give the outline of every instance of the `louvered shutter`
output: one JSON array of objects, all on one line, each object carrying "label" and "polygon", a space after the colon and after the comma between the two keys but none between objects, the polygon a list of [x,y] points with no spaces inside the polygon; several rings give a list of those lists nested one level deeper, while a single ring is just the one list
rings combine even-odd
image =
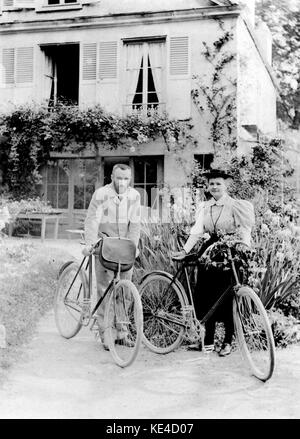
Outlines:
[{"label": "louvered shutter", "polygon": [[111,42],[100,42],[99,47],[99,79],[113,79],[117,78],[117,41]]},{"label": "louvered shutter", "polygon": [[118,41],[101,41],[99,44],[99,72],[98,76],[99,80],[97,86],[97,101],[102,107],[108,111],[119,113],[121,111],[120,98],[117,79],[118,77]]},{"label": "louvered shutter", "polygon": [[3,6],[4,8],[8,7],[12,7],[14,4],[14,0],[3,0]]},{"label": "louvered shutter", "polygon": [[35,0],[14,0],[14,6],[17,7],[26,9],[27,8],[34,8],[35,6]]},{"label": "louvered shutter", "polygon": [[82,80],[85,81],[95,81],[96,79],[96,74],[97,44],[95,43],[86,43],[88,44],[83,44],[82,63]]},{"label": "louvered shutter", "polygon": [[169,75],[167,109],[170,116],[180,119],[185,119],[190,117],[191,111],[191,91],[190,68],[190,57],[189,36],[175,36],[170,38],[169,49]]},{"label": "louvered shutter", "polygon": [[3,71],[2,76],[2,83],[5,85],[14,84],[14,80],[15,58],[15,49],[11,48],[3,48],[2,51],[2,67]]},{"label": "louvered shutter", "polygon": [[92,42],[88,43],[82,43],[80,51],[80,59],[81,71],[79,89],[79,104],[82,106],[88,106],[96,104],[97,100],[96,92],[97,92],[96,84],[97,74],[97,48],[98,46],[96,42]]},{"label": "louvered shutter", "polygon": [[33,56],[34,54],[33,47],[21,47],[16,49],[16,83],[18,84],[33,83]]},{"label": "louvered shutter", "polygon": [[35,0],[14,0],[14,6],[22,8],[34,8],[35,6]]},{"label": "louvered shutter", "polygon": [[187,36],[182,37],[170,37],[170,75],[188,75],[189,71],[189,40]]}]

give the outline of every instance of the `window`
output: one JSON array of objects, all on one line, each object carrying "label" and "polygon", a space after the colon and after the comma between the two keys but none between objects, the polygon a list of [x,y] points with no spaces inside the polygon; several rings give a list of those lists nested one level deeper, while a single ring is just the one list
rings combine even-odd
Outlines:
[{"label": "window", "polygon": [[154,209],[158,209],[160,208],[159,204],[160,200],[159,191],[162,187],[163,183],[163,158],[153,156],[155,157],[136,157],[133,159],[134,173],[134,187],[140,192],[141,198],[141,203],[143,206],[150,207]]},{"label": "window", "polygon": [[50,5],[60,5],[71,4],[78,3],[78,1],[76,0],[47,0],[47,4]]},{"label": "window", "polygon": [[33,47],[19,47],[17,48],[3,48],[1,52],[1,58],[0,62],[1,70],[1,83],[7,86],[12,85],[21,85],[31,84],[33,81],[33,67],[34,51]]},{"label": "window", "polygon": [[74,209],[88,209],[92,196],[95,190],[95,184],[97,176],[97,168],[95,165],[95,160],[85,159],[80,162],[74,163]]},{"label": "window", "polygon": [[67,209],[68,207],[69,178],[67,173],[60,164],[59,162],[54,162],[51,164],[49,164],[45,170],[44,177],[44,182],[43,187],[45,191],[44,196],[46,200],[50,202],[51,206],[58,209]]},{"label": "window", "polygon": [[45,99],[49,101],[49,105],[55,105],[58,101],[62,102],[66,105],[77,105],[79,97],[79,44],[73,43],[68,44],[56,44],[42,45],[41,48],[45,56],[44,71],[44,83],[43,92],[45,96]]},{"label": "window", "polygon": [[165,104],[163,95],[165,70],[164,64],[165,56],[165,39],[159,39],[152,41],[141,41],[125,42],[126,52],[126,94],[125,113],[134,113],[142,112],[146,114],[153,112],[165,110]]},{"label": "window", "polygon": [[211,168],[211,164],[213,160],[214,157],[213,154],[212,154],[206,153],[208,154],[202,154],[194,155],[194,158],[201,170],[208,170]]}]

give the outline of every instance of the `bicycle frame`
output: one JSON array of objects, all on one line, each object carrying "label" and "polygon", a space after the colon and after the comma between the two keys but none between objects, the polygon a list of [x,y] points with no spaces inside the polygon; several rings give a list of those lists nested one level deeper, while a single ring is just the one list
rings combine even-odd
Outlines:
[{"label": "bicycle frame", "polygon": [[[88,289],[84,291],[84,303],[89,302],[92,296],[92,272],[93,254],[88,256],[84,256],[79,267],[67,292],[64,300],[66,300],[70,291],[84,264],[87,258],[88,258],[85,268],[86,272],[88,269]],[[118,271],[114,272],[114,277],[109,284],[104,293],[97,302],[89,316],[89,318],[94,317],[95,313],[111,289],[113,285],[119,281],[120,277],[120,263]],[[79,290],[78,297],[79,297],[81,291],[82,285]]]},{"label": "bicycle frame", "polygon": [[[233,273],[235,281],[235,284],[230,285],[221,295],[211,307],[205,315],[199,322],[204,325],[211,317],[215,312],[216,310],[229,294],[235,296],[235,290],[241,286],[235,266],[230,247],[228,249],[229,260],[231,264],[231,269]],[[183,273],[187,284],[189,301],[192,306],[192,313],[194,319],[198,320],[196,315],[193,297],[188,271],[188,267],[194,265],[189,262],[184,260],[181,266],[173,277],[171,282],[167,290],[168,291],[176,281],[181,279]],[[176,323],[182,326],[186,326],[177,321]],[[168,320],[168,318],[165,319]]]}]

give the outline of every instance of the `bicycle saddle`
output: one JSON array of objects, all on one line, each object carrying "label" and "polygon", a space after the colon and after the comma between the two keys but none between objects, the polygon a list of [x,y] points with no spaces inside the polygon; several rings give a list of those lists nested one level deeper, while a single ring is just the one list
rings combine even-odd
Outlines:
[{"label": "bicycle saddle", "polygon": [[182,257],[173,256],[170,258],[174,261],[179,262],[195,262],[198,258],[198,254],[196,253],[190,253],[188,254],[182,258]]}]

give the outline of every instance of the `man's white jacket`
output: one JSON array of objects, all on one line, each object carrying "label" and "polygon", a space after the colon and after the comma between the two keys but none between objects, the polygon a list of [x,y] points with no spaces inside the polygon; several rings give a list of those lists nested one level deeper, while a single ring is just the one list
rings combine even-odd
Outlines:
[{"label": "man's white jacket", "polygon": [[96,190],[93,195],[90,203],[85,221],[85,240],[87,245],[93,244],[97,241],[99,232],[104,233],[109,236],[114,237],[124,237],[132,240],[137,246],[140,236],[141,207],[140,200],[140,193],[132,187],[128,187],[127,191],[121,195],[117,194],[112,183],[110,183]]}]

